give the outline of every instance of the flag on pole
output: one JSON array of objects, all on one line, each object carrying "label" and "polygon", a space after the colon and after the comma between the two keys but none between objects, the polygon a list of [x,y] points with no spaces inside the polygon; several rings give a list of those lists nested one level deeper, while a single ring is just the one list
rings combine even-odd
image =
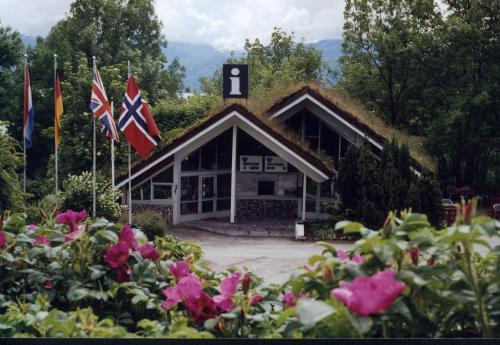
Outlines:
[{"label": "flag on pole", "polygon": [[31,92],[29,70],[26,64],[24,77],[25,79],[24,97],[23,118],[23,135],[25,144],[25,148],[31,148],[32,144],[32,134],[34,126],[34,111]]},{"label": "flag on pole", "polygon": [[119,142],[119,138],[112,112],[105,91],[100,75],[96,67],[92,78],[93,79],[91,99],[90,107],[96,117],[100,119],[101,125],[101,130],[109,139],[113,139],[117,142]]},{"label": "flag on pole", "polygon": [[63,109],[62,96],[59,78],[56,71],[55,91],[54,96],[55,111],[54,113],[55,119],[54,117],[55,129],[55,135],[56,145],[57,147],[60,143],[60,139],[61,121],[61,116],[63,113]]},{"label": "flag on pole", "polygon": [[127,89],[121,109],[121,114],[119,120],[119,128],[124,134],[126,138],[144,160],[149,154],[160,141],[160,134],[155,122],[149,109],[148,105],[141,95],[133,75],[129,76]]}]

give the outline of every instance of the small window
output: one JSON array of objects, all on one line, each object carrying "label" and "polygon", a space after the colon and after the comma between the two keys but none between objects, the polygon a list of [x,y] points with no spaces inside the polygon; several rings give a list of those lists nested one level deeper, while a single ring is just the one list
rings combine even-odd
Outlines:
[{"label": "small window", "polygon": [[199,170],[199,156],[200,151],[198,150],[186,157],[182,160],[181,166],[181,170],[184,171],[194,171]]},{"label": "small window", "polygon": [[259,181],[258,184],[258,195],[274,195],[275,183],[274,181]]},{"label": "small window", "polygon": [[139,186],[132,189],[132,200],[150,200],[151,198],[151,182],[149,179],[148,181]]}]

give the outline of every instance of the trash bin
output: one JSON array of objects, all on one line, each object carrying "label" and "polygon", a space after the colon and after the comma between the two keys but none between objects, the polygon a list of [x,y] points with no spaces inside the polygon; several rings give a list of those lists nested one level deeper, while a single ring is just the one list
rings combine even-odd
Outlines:
[{"label": "trash bin", "polygon": [[302,220],[297,220],[295,223],[295,238],[298,239],[304,239],[305,237],[304,225],[304,221]]}]

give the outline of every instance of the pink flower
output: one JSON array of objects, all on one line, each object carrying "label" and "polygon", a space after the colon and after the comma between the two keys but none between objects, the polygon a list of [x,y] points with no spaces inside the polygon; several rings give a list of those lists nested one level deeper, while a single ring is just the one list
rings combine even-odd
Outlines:
[{"label": "pink flower", "polygon": [[163,295],[167,298],[161,305],[163,308],[167,310],[178,304],[178,303],[182,301],[182,297],[179,293],[177,286],[173,287],[170,287],[163,290],[162,291]]},{"label": "pink flower", "polygon": [[138,250],[141,255],[144,259],[156,260],[160,258],[160,253],[156,250],[155,246],[149,243],[147,243],[142,246],[138,248]]},{"label": "pink flower", "polygon": [[43,285],[44,288],[49,290],[53,288],[54,285],[52,281],[51,280],[47,280]]},{"label": "pink flower", "polygon": [[106,254],[103,259],[113,268],[116,269],[124,265],[127,261],[130,255],[129,248],[125,243],[119,242],[121,243],[110,245],[107,250]]},{"label": "pink flower", "polygon": [[305,295],[301,293],[301,294],[296,295],[292,293],[286,293],[283,297],[283,303],[288,307],[293,307],[297,304],[298,300],[305,297]]},{"label": "pink flower", "polygon": [[250,304],[252,306],[254,306],[264,300],[263,296],[259,295],[256,295],[251,299]]},{"label": "pink flower", "polygon": [[232,302],[232,297],[235,293],[241,276],[240,272],[235,272],[229,277],[224,278],[221,282],[220,287],[220,294],[213,297],[216,304],[219,309],[224,312],[227,312],[233,309],[234,305],[233,300]]},{"label": "pink flower", "polygon": [[37,231],[35,230],[38,230],[38,226],[34,224],[30,224],[26,226],[28,233],[31,234]]},{"label": "pink flower", "polygon": [[197,299],[191,300],[187,302],[187,307],[188,313],[194,322],[199,325],[203,325],[206,320],[214,317],[217,313],[216,306],[213,299],[207,294],[204,291]]},{"label": "pink flower", "polygon": [[64,224],[69,226],[71,232],[77,231],[77,227],[80,222],[84,220],[87,216],[87,211],[83,210],[79,212],[76,212],[71,210],[67,210],[66,212],[58,214],[56,218],[56,222],[59,223]]},{"label": "pink flower", "polygon": [[123,242],[131,249],[132,249],[136,250],[138,246],[137,241],[133,232],[133,231],[129,225],[127,223],[122,229],[119,234],[119,242]]},{"label": "pink flower", "polygon": [[182,278],[179,282],[177,286],[179,293],[184,300],[190,300],[199,298],[202,292],[202,286],[199,278],[192,274]]},{"label": "pink flower", "polygon": [[182,278],[188,276],[190,272],[188,263],[184,261],[179,261],[175,263],[170,265],[169,266],[169,271],[176,279],[178,281]]},{"label": "pink flower", "polygon": [[42,235],[36,238],[33,243],[34,246],[49,246],[50,244],[49,240],[44,236]]},{"label": "pink flower", "polygon": [[65,235],[65,242],[70,242],[75,241],[73,240],[80,238],[83,233],[83,229],[77,229],[77,230],[69,232],[69,233]]},{"label": "pink flower", "polygon": [[341,250],[337,250],[337,257],[342,260],[345,261],[345,260],[349,260],[349,256],[345,251]]},{"label": "pink flower", "polygon": [[409,252],[410,257],[411,257],[412,262],[414,265],[418,265],[419,253],[419,248],[417,247],[412,247]]},{"label": "pink flower", "polygon": [[363,257],[359,255],[356,255],[352,257],[351,262],[353,262],[357,264],[361,264],[365,261]]},{"label": "pink flower", "polygon": [[4,232],[1,229],[0,231],[0,248],[2,248],[6,246],[7,244],[6,236]]},{"label": "pink flower", "polygon": [[120,283],[126,282],[130,281],[131,269],[127,267],[123,266],[119,266],[121,267],[116,268],[116,281]]},{"label": "pink flower", "polygon": [[407,285],[394,279],[396,272],[392,270],[386,270],[375,274],[369,277],[357,277],[350,283],[344,281],[340,282],[340,287],[332,290],[331,295],[348,307],[352,311],[356,314],[361,316],[365,316],[382,312],[389,308],[393,302],[402,292]]}]

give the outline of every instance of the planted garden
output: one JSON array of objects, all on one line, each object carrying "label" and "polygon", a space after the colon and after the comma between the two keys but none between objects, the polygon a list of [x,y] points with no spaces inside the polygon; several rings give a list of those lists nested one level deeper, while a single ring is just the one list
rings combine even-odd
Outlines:
[{"label": "planted garden", "polygon": [[[338,250],[330,243],[318,243],[318,253],[294,273],[288,282],[280,286],[263,286],[257,273],[234,271],[214,272],[204,265],[199,246],[168,235],[149,240],[139,229],[101,219],[91,220],[85,211],[47,214],[39,225],[26,224],[24,214],[13,214],[2,219],[0,234],[0,337],[201,337],[299,338],[306,337],[490,337],[500,335],[500,247],[491,248],[488,239],[499,234],[500,222],[483,216],[475,217],[473,204],[469,203],[461,208],[455,224],[448,228],[434,229],[424,214],[389,214],[382,229],[372,231],[359,223],[344,221],[336,224],[336,229],[347,233],[358,233],[360,238],[350,253]],[[482,246],[482,254],[476,250]]]}]

